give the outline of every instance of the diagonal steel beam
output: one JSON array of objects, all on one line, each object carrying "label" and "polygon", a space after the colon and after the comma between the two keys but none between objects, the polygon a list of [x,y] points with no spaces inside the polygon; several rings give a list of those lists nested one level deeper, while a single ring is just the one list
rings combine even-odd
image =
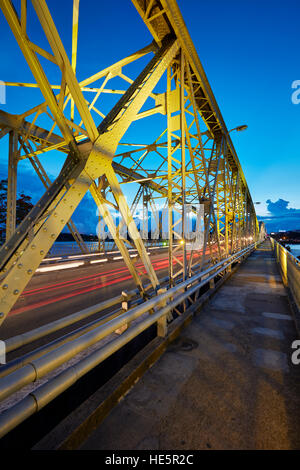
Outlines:
[{"label": "diagonal steel beam", "polygon": [[[47,174],[37,156],[33,154],[33,156],[28,157],[30,162],[46,189],[48,189],[51,184],[51,182]],[[77,229],[75,223],[70,219],[66,224],[69,230],[80,249],[83,254],[89,253],[88,248],[83,239],[81,235]],[[25,143],[20,136],[19,140],[26,153],[29,153]]]},{"label": "diagonal steel beam", "polygon": [[[105,173],[109,182],[123,218],[126,222],[144,265],[151,283],[155,290],[159,287],[157,277],[134,223],[128,207],[111,164],[114,153],[120,140],[130,125],[178,51],[178,44],[173,39],[168,39],[125,94],[98,128],[99,136],[94,143],[88,141],[77,146],[76,154],[80,154],[80,165],[77,164],[75,175],[67,174],[59,181],[53,183],[45,197],[23,222],[22,229],[22,235],[17,233],[14,240],[10,239],[0,252],[3,267],[14,254],[17,248],[27,235],[32,215],[36,224],[37,216],[42,216],[46,209],[51,203],[49,196],[53,193],[52,201],[56,197],[56,205],[19,256],[16,263],[12,265],[2,281],[0,288],[3,294],[0,300],[0,317],[2,322],[20,295],[43,258],[50,248],[65,224],[95,179]],[[53,191],[58,186],[59,190]]]}]

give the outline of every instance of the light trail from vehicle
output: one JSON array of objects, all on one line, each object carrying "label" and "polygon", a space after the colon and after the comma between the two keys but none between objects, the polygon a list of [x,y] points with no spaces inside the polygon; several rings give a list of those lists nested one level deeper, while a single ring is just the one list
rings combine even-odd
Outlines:
[{"label": "light trail from vehicle", "polygon": [[[9,316],[16,315],[52,304],[93,291],[114,285],[118,283],[128,281],[132,278],[127,267],[123,266],[112,270],[103,271],[95,274],[80,277],[66,281],[56,283],[25,291],[22,295],[22,299],[41,295],[50,294],[63,289],[73,289],[70,292],[40,300],[24,306],[17,307],[10,312]],[[155,271],[159,271],[167,269],[169,265],[169,257],[165,257],[153,260],[153,267]],[[140,275],[147,274],[142,263],[136,265]],[[194,257],[198,257],[201,255],[194,253]],[[125,275],[122,277],[115,278],[115,276]],[[179,261],[183,258],[179,255],[178,259]],[[95,284],[94,283],[102,279],[102,281]],[[80,286],[80,289],[75,289]],[[176,260],[172,262],[175,264]],[[189,253],[187,257],[189,258]]]}]

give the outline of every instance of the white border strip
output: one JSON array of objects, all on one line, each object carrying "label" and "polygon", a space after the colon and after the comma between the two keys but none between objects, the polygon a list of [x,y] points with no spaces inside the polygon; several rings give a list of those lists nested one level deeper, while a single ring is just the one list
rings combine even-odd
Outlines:
[{"label": "white border strip", "polygon": [[85,264],[84,263],[83,261],[81,262],[73,263],[69,263],[61,265],[53,266],[42,267],[37,269],[36,272],[46,272],[58,270],[74,268]]},{"label": "white border strip", "polygon": [[92,264],[106,262],[108,261],[108,258],[104,259],[98,260],[94,260],[90,261],[90,264]]}]

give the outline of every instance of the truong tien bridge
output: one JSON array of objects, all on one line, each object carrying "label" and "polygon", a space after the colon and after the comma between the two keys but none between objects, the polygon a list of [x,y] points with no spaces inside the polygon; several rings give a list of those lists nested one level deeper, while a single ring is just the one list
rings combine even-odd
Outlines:
[{"label": "truong tien bridge", "polygon": [[[73,0],[71,53],[67,52],[56,25],[61,12],[42,0],[0,1],[2,17],[11,30],[9,41],[15,40],[34,79],[32,83],[5,81],[5,86],[23,90],[24,113],[15,115],[0,109],[0,139],[7,138],[8,164],[6,238],[0,249],[1,274],[0,299],[0,336],[6,359],[0,367],[0,448],[38,449],[300,449],[300,371],[299,358],[300,261],[266,234],[264,224],[258,222],[249,188],[229,133],[245,129],[245,125],[228,130],[177,4],[176,0],[131,0],[154,40],[149,44],[139,44],[140,49],[101,70],[78,81],[77,49],[79,18],[84,2]],[[71,217],[88,191],[94,201],[102,231],[113,240],[109,248],[101,237],[96,251],[91,252]],[[46,191],[20,224],[16,226],[17,172],[22,163],[30,165]],[[78,253],[50,254],[53,244],[66,225],[78,247]],[[188,219],[198,220],[201,214],[201,245],[197,244],[200,228],[187,236]],[[54,180],[42,163],[43,158],[52,159],[58,173]],[[32,88],[40,91],[41,103],[33,106],[29,99]],[[44,33],[39,44],[35,38],[33,23]],[[135,217],[140,206],[143,212],[139,228]],[[130,204],[126,196],[129,184],[133,195]],[[149,213],[154,214],[151,221],[151,236],[149,240]],[[30,193],[30,180],[25,189]],[[128,136],[137,135],[133,142]]]}]

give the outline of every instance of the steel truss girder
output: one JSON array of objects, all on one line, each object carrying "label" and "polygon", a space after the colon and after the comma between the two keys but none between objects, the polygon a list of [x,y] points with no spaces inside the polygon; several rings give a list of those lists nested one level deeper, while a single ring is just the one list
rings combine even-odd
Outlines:
[{"label": "steel truss girder", "polygon": [[255,214],[255,210],[249,190],[237,155],[221,113],[201,63],[183,19],[176,0],[132,0],[133,3],[153,37],[155,41],[159,44],[167,34],[172,34],[176,36],[186,56],[187,62],[191,65],[195,98],[199,112],[203,120],[206,124],[213,138],[220,139],[220,134],[225,137],[227,144],[227,158],[232,168],[232,171],[239,171],[241,182],[247,192],[251,208],[251,212]]},{"label": "steel truss girder", "polygon": [[[55,207],[35,233],[33,238],[22,251],[16,262],[11,265],[1,284],[4,294],[0,300],[1,323],[14,304],[55,239],[95,179],[105,173],[120,211],[128,226],[129,232],[133,239],[154,289],[159,287],[157,277],[138,233],[112,166],[111,161],[119,142],[168,66],[178,51],[178,43],[172,39],[168,39],[147,66],[96,130],[83,103],[80,90],[74,74],[70,68],[69,63],[45,2],[32,1],[53,51],[58,66],[66,71],[64,79],[71,93],[75,103],[80,110],[91,140],[77,146],[68,124],[60,110],[60,96],[58,103],[52,92],[46,77],[22,29],[11,2],[1,1],[0,5],[37,80],[54,117],[59,126],[65,140],[69,145],[72,153],[71,160],[73,164],[76,160],[77,174],[72,178],[64,173],[62,177],[54,182],[44,197],[26,218],[10,240],[2,249],[2,266],[11,259],[28,234],[28,230],[39,221],[51,203],[56,199]],[[60,187],[55,191],[50,189]]]},{"label": "steel truss girder", "polygon": [[[87,103],[82,94],[84,88],[100,76],[104,81],[96,91],[95,99],[103,91],[108,80],[115,72],[112,67],[78,84],[75,75],[76,59],[73,54],[72,66],[66,55],[45,1],[31,0],[53,52],[49,55],[30,42],[26,35],[24,20],[19,21],[10,1],[0,0],[0,4],[45,97],[45,103],[18,117],[0,113],[0,126],[3,134],[15,128],[26,146],[31,140],[40,146],[27,153],[26,158],[37,158],[38,153],[55,148],[68,154],[65,166],[58,178],[0,252],[4,275],[0,288],[4,293],[0,306],[3,319],[13,305],[61,230],[89,188],[101,215],[111,231],[137,286],[144,296],[144,286],[125,245],[119,237],[120,226],[116,227],[107,208],[108,201],[94,181],[102,176],[112,191],[116,207],[120,212],[134,242],[154,291],[159,289],[158,281],[116,176],[121,176],[123,182],[141,180],[149,175],[144,166],[147,156],[152,150],[161,156],[159,169],[168,164],[168,175],[150,178],[141,183],[147,192],[147,204],[154,206],[157,196],[169,200],[169,210],[175,201],[181,205],[184,217],[184,201],[205,203],[205,244],[200,265],[204,264],[207,245],[213,262],[236,250],[252,225],[251,233],[257,230],[257,222],[253,205],[243,174],[225,125],[198,58],[174,1],[133,0],[158,45],[156,54],[134,82],[120,72],[116,73],[131,84],[114,107],[97,128],[91,116],[94,101]],[[118,144],[131,123],[138,119],[153,115],[155,111],[167,115],[168,127],[155,142],[149,146],[144,156],[137,158],[131,166],[126,165],[126,155],[119,154],[121,162],[113,160]],[[197,261],[192,252],[188,262],[184,245],[177,251],[170,247],[170,284],[174,283],[181,275],[184,279],[192,274]],[[37,58],[37,52],[53,62],[61,70],[62,80],[56,96]],[[63,138],[35,125],[35,118],[48,106]],[[154,88],[166,70],[175,83],[175,89],[158,96],[153,93]],[[155,99],[155,108],[139,113],[148,96]],[[71,120],[67,119],[63,111],[68,98],[72,103]],[[78,125],[72,121],[75,106],[83,122]],[[136,56],[141,56],[153,49],[153,45],[145,48]],[[26,122],[25,117],[36,112],[33,122]],[[167,144],[159,143],[159,139],[167,133]],[[200,128],[200,117],[206,126],[205,133]],[[160,153],[160,147],[168,150],[167,156]],[[120,67],[132,59],[120,61]],[[171,223],[169,230],[172,236],[174,227]],[[171,128],[177,119],[179,127]],[[173,262],[178,263],[174,271]],[[179,111],[179,121],[175,114]]]}]

